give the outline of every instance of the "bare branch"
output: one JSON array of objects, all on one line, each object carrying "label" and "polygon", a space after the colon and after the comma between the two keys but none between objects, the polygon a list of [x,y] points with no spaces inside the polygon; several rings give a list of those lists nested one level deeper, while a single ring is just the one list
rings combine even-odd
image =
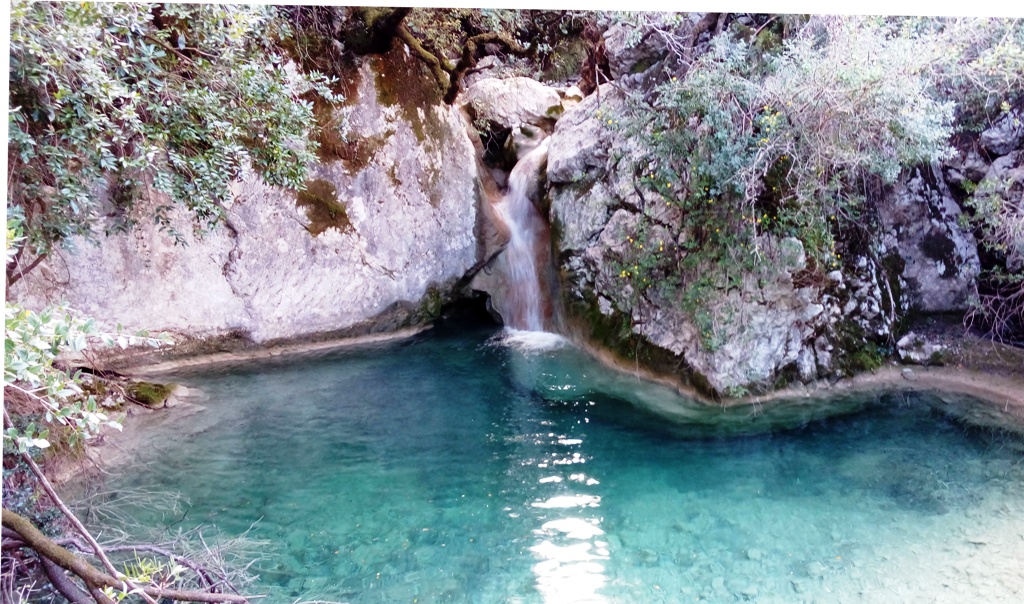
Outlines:
[{"label": "bare branch", "polygon": [[[47,537],[25,518],[9,510],[2,509],[2,525],[18,534],[25,543],[40,555],[46,557],[58,566],[73,573],[84,581],[95,599],[103,604],[110,600],[101,592],[102,588],[110,588],[127,591],[129,587],[128,582],[105,573],[56,543]],[[225,602],[236,604],[247,604],[250,599],[244,596],[197,591],[169,589],[147,586],[131,588],[133,592],[150,599],[163,598],[180,601],[212,603]]]}]

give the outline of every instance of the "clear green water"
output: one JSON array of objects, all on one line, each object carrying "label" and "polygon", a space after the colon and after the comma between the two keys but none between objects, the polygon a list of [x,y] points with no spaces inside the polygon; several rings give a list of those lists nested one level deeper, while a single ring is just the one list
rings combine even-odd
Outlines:
[{"label": "clear green water", "polygon": [[185,521],[150,519],[177,528],[202,524],[231,536],[256,525],[250,535],[272,541],[271,560],[260,567],[260,588],[272,603],[309,599],[355,602],[765,602],[1020,601],[1024,588],[1019,558],[1024,550],[1024,457],[1017,437],[971,429],[933,410],[924,396],[898,394],[839,405],[866,410],[816,421],[804,409],[776,421],[771,414],[679,411],[674,422],[636,408],[627,397],[655,405],[658,389],[614,376],[569,347],[530,351],[496,342],[495,330],[436,331],[389,346],[179,377],[204,394],[206,411],[155,428],[151,444],[128,471],[131,486],[180,492],[192,505]]}]

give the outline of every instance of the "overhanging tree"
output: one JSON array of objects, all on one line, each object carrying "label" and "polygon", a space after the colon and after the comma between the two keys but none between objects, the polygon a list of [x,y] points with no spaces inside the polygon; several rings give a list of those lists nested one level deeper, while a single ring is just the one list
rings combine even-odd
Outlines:
[{"label": "overhanging tree", "polygon": [[[17,0],[11,6],[9,170],[8,196],[11,213],[22,219],[26,235],[6,273],[9,286],[74,235],[90,235],[102,215],[113,218],[114,229],[127,228],[141,220],[155,220],[165,232],[181,240],[170,219],[172,208],[183,207],[194,219],[198,232],[220,221],[231,196],[229,184],[249,167],[271,184],[299,189],[316,147],[311,103],[299,97],[312,89],[329,101],[337,101],[324,76],[289,69],[279,45],[290,33],[273,6],[29,2]],[[136,202],[157,192],[163,200],[150,214],[137,209]]]},{"label": "overhanging tree", "polygon": [[[8,160],[7,285],[11,285],[75,235],[91,236],[100,224],[123,230],[142,220],[155,220],[170,236],[181,237],[171,226],[172,209],[183,208],[200,232],[218,223],[230,201],[230,183],[250,168],[270,184],[299,189],[316,150],[310,91],[330,102],[338,100],[325,77],[292,69],[278,47],[290,32],[273,7],[119,3],[16,2],[12,4]],[[98,334],[94,325],[60,308],[34,313],[9,302],[5,310],[5,398],[10,404],[15,398],[34,420],[4,414],[5,492],[3,520],[4,588],[8,574],[31,568],[71,602],[111,603],[130,594],[152,604],[159,599],[245,602],[243,595],[222,593],[228,582],[209,580],[213,575],[167,551],[167,563],[133,569],[117,568],[55,493],[32,456],[58,438],[65,442],[88,437],[109,420],[95,399],[80,387],[79,377],[56,363],[60,355],[82,349],[97,337],[107,343],[155,342],[147,337]],[[19,459],[26,469],[21,480],[35,481],[40,490],[28,499],[51,502],[72,535],[55,540],[14,508],[7,464]],[[196,589],[182,588],[181,566],[194,567]],[[139,199],[160,199],[155,211],[138,203]],[[159,548],[143,545],[138,551],[156,552]]]}]

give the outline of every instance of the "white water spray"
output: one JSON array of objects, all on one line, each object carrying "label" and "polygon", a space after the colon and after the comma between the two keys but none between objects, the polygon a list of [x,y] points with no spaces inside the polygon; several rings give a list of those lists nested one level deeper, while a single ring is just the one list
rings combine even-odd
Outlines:
[{"label": "white water spray", "polygon": [[509,328],[531,331],[544,331],[544,307],[537,267],[538,245],[546,226],[530,199],[530,188],[536,186],[537,174],[547,155],[548,140],[545,140],[515,165],[509,176],[508,191],[495,208],[510,231],[510,239],[504,253],[508,269],[508,317],[504,317]]}]

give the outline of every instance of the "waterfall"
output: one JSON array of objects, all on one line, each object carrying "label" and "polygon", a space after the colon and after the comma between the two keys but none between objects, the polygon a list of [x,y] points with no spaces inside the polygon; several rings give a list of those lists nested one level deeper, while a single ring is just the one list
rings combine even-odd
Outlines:
[{"label": "waterfall", "polygon": [[546,160],[548,144],[546,139],[515,165],[509,176],[507,193],[494,208],[509,230],[510,239],[504,252],[508,283],[506,317],[506,324],[511,328],[530,331],[544,331],[545,305],[538,269],[538,257],[548,259],[549,236],[547,224],[530,200],[531,190],[536,188],[539,170]]}]

